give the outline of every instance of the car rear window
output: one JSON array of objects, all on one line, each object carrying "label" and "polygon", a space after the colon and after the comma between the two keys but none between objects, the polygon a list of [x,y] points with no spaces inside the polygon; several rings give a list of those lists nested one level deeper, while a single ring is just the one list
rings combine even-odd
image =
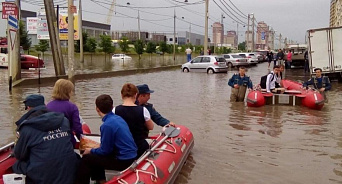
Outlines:
[{"label": "car rear window", "polygon": [[216,61],[219,62],[226,62],[226,60],[222,57],[215,57]]},{"label": "car rear window", "polygon": [[254,56],[254,54],[249,54],[250,56]]},{"label": "car rear window", "polygon": [[242,56],[238,55],[230,55],[234,58],[244,58]]}]

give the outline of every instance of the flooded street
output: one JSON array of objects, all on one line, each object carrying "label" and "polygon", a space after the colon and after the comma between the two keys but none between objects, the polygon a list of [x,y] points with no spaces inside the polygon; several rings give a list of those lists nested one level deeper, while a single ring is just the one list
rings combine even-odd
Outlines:
[{"label": "flooded street", "polygon": [[[123,84],[127,82],[135,84],[147,84],[156,92],[151,95],[150,101],[163,116],[178,124],[186,125],[193,133],[195,138],[195,146],[175,183],[204,183],[261,183],[265,184],[282,183],[342,183],[342,126],[340,116],[342,112],[342,99],[340,93],[342,86],[336,82],[332,82],[332,90],[328,93],[329,103],[320,111],[297,106],[266,106],[259,108],[249,108],[243,103],[230,103],[229,100],[231,88],[227,85],[228,80],[237,70],[229,71],[228,74],[183,73],[178,69],[151,73],[147,73],[118,77],[76,81],[76,94],[72,101],[76,103],[84,120],[88,123],[93,133],[99,133],[99,128],[101,121],[95,110],[95,98],[101,94],[110,94],[116,106],[121,103],[120,91]],[[39,92],[46,97],[46,102],[51,100],[52,86],[44,87],[36,87],[14,88],[12,94],[8,93],[7,70],[0,69],[0,131],[1,137],[0,146],[14,140],[15,121],[24,113],[24,106],[22,102],[27,95]],[[259,83],[261,77],[267,73],[267,63],[263,63],[249,69],[247,73],[252,77],[253,84]],[[293,80],[303,81],[309,78],[301,69],[294,69],[286,72],[286,77]],[[47,69],[42,71],[44,76],[54,75],[53,70]],[[32,71],[25,71],[27,75],[37,75]],[[152,134],[160,131],[161,127],[156,127]],[[96,72],[104,69],[94,67]],[[129,68],[137,65],[130,63]],[[118,67],[110,70],[123,69]],[[89,68],[88,72],[95,71]]]}]

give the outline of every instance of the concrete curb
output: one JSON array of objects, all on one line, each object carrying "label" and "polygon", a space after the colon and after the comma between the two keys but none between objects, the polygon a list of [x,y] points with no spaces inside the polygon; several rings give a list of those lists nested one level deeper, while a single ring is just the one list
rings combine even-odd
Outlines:
[{"label": "concrete curb", "polygon": [[[119,76],[132,75],[140,73],[153,72],[158,72],[166,70],[176,69],[180,69],[182,65],[173,65],[171,66],[165,66],[152,68],[136,69],[123,70],[115,71],[109,71],[93,73],[81,74],[75,74],[75,80],[85,80],[90,79],[103,78]],[[33,78],[21,79],[13,83],[13,87],[17,87],[38,86],[48,86],[55,83],[58,79],[66,79],[68,78],[67,74],[62,76],[58,76],[58,77],[54,76],[50,77],[41,77],[40,80],[40,84],[38,84],[39,80],[38,78]]]}]

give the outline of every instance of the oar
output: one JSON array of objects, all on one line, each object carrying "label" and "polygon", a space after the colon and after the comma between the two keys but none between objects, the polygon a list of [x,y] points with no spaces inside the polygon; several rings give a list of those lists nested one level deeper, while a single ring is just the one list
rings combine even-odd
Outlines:
[{"label": "oar", "polygon": [[156,149],[167,139],[167,138],[172,137],[170,138],[178,136],[180,134],[180,130],[174,127],[171,126],[164,130],[164,132],[165,136],[150,149],[136,161],[132,163],[132,165],[127,169],[119,173],[122,173],[126,172],[125,174],[120,176],[117,178],[118,180],[123,178],[131,172],[127,172],[125,171],[130,170],[132,171],[144,160]]},{"label": "oar", "polygon": [[144,160],[157,148],[163,143],[164,143],[165,140],[170,137],[175,137],[179,135],[180,134],[180,130],[175,128],[176,127],[169,126],[164,132],[165,136],[150,149],[142,156],[136,161],[131,165],[130,169],[134,169]]},{"label": "oar", "polygon": [[10,158],[14,156],[14,154],[12,153],[10,154],[5,158],[1,160],[0,159],[0,164]]},{"label": "oar", "polygon": [[[0,148],[0,152],[1,152],[8,149],[9,148],[13,146],[14,146],[15,143],[13,142],[10,143]],[[14,156],[12,152],[11,154],[10,154],[6,157],[4,159],[0,160],[0,164],[10,158]]]}]

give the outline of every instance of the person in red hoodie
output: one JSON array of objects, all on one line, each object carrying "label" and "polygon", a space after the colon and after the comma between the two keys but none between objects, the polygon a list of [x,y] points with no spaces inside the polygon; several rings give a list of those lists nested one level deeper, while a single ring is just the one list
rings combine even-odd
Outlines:
[{"label": "person in red hoodie", "polygon": [[290,49],[287,54],[286,68],[289,69],[291,69],[292,57],[292,53]]}]

